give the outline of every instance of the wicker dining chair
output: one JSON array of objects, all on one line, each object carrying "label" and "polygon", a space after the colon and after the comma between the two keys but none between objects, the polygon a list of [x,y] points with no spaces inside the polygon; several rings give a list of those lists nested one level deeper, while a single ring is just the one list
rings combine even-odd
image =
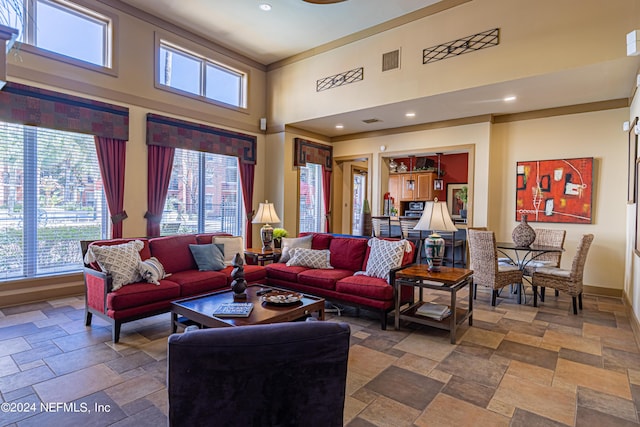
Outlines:
[{"label": "wicker dining chair", "polygon": [[377,237],[391,237],[391,218],[387,216],[371,216],[372,230],[372,236]]},{"label": "wicker dining chair", "polygon": [[522,286],[522,272],[518,266],[498,263],[498,259],[495,235],[493,231],[484,231],[473,229],[468,229],[468,242],[470,261],[470,267],[473,271],[474,287],[474,300],[477,292],[477,285],[489,287],[492,291],[491,305],[496,306],[496,299],[499,290],[510,285],[517,285],[520,290]]},{"label": "wicker dining chair", "polygon": [[401,238],[408,240],[414,243],[417,249],[416,259],[419,264],[421,262],[422,244],[426,235],[425,233],[423,236],[423,231],[413,229],[418,222],[420,218],[418,217],[402,216],[398,218],[400,226]]},{"label": "wicker dining chair", "polygon": [[589,249],[594,238],[594,234],[585,234],[581,238],[578,244],[577,250],[572,262],[572,269],[564,269],[557,267],[544,267],[536,269],[532,277],[532,283],[534,299],[534,307],[537,307],[537,287],[547,287],[568,293],[572,298],[573,311],[574,315],[578,315],[578,307],[582,311],[583,273],[586,260]]},{"label": "wicker dining chair", "polygon": [[[524,275],[527,276],[532,276],[535,270],[542,267],[560,267],[562,252],[549,252],[537,255],[523,267]],[[534,245],[547,246],[559,248],[564,248],[564,243],[566,235],[566,230],[546,229],[535,229],[536,237],[533,243]]]},{"label": "wicker dining chair", "polygon": [[[538,255],[523,268],[524,275],[530,277],[531,277],[537,268],[546,267],[560,267],[562,252],[549,252]],[[566,230],[542,229],[535,229],[536,237],[533,243],[535,245],[558,247],[564,249],[564,243],[566,235]],[[540,291],[540,300],[544,303],[545,293],[545,289],[543,286]],[[559,296],[559,292],[556,288],[555,292],[555,296]]]}]

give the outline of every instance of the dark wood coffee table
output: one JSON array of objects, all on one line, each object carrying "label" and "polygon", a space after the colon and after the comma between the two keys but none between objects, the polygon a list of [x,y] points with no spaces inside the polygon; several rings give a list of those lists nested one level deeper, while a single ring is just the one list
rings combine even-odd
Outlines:
[{"label": "dark wood coffee table", "polygon": [[284,306],[268,304],[261,301],[261,295],[256,295],[260,290],[271,289],[285,290],[262,285],[252,285],[247,287],[247,299],[238,302],[251,302],[255,305],[249,317],[216,317],[212,314],[220,304],[234,302],[232,290],[227,290],[178,300],[171,303],[172,321],[172,332],[176,333],[178,325],[185,326],[191,322],[203,327],[211,328],[274,323],[293,321],[304,317],[314,312],[318,313],[318,320],[324,320],[325,299],[304,294],[300,302]]}]

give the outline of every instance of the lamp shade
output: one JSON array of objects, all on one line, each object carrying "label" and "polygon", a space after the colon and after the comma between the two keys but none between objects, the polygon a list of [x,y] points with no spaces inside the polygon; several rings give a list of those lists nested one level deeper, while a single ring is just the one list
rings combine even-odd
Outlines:
[{"label": "lamp shade", "polygon": [[425,207],[419,222],[414,226],[414,230],[452,231],[456,231],[458,230],[455,226],[448,212],[446,204],[447,203],[439,201],[437,198],[432,201],[428,201],[425,203]]},{"label": "lamp shade", "polygon": [[260,223],[264,224],[275,223],[279,223],[280,220],[274,209],[273,203],[269,203],[267,199],[264,203],[260,203],[258,210],[251,223]]},{"label": "lamp shade", "polygon": [[433,201],[427,201],[422,215],[418,223],[414,226],[414,230],[430,230],[434,232],[426,238],[424,243],[425,255],[430,271],[438,272],[443,262],[445,247],[445,240],[436,232],[441,231],[453,232],[458,230],[453,223],[447,209],[446,203],[440,202],[436,199]]}]

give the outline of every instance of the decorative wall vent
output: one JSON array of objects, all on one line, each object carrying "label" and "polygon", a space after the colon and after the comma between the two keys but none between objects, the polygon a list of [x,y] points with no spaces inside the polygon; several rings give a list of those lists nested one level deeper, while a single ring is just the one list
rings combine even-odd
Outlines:
[{"label": "decorative wall vent", "polygon": [[423,50],[423,64],[433,62],[467,53],[494,46],[499,45],[499,28],[490,30],[452,41],[431,47]]},{"label": "decorative wall vent", "polygon": [[382,120],[376,118],[373,118],[369,119],[365,119],[361,121],[367,124],[373,124],[371,123],[381,122]]},{"label": "decorative wall vent", "polygon": [[391,70],[400,68],[400,49],[385,53],[382,56],[382,70],[383,72]]},{"label": "decorative wall vent", "polygon": [[316,91],[318,92],[329,89],[356,82],[357,81],[363,80],[363,67],[355,69],[317,80],[316,87]]}]

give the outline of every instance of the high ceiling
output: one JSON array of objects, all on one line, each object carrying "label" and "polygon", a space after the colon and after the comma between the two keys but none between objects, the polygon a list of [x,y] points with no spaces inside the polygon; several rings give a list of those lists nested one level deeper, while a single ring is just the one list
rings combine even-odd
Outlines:
[{"label": "high ceiling", "polygon": [[[121,1],[184,28],[266,65],[359,31],[393,19],[438,2],[440,0],[350,0],[333,4],[314,4],[298,0],[123,0]],[[260,4],[270,4],[271,10],[265,11],[260,8]]]},{"label": "high ceiling", "polygon": [[[267,65],[434,4],[441,0],[349,0],[333,4],[313,4],[300,0],[122,0],[123,2],[177,25],[263,64]],[[633,82],[640,66],[640,56],[624,57],[624,38],[620,42],[621,54],[606,62],[484,86],[355,111],[341,113],[334,116],[320,117],[288,124],[329,137],[336,137],[363,132],[407,126],[429,122],[476,116],[515,113],[604,101],[629,98],[634,88]],[[265,2],[271,5],[271,11],[262,11],[259,6]],[[517,101],[505,102],[504,97],[517,96]],[[405,117],[406,112],[415,112],[415,117]],[[379,119],[374,123],[364,123],[369,119]],[[335,126],[339,124],[344,125],[340,130]]]}]

